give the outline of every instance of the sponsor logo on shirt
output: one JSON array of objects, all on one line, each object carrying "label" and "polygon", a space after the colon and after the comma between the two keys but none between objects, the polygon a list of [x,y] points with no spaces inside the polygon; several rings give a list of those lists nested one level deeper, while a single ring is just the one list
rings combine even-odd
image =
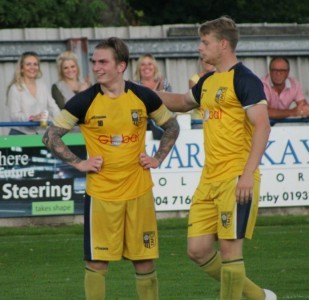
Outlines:
[{"label": "sponsor logo on shirt", "polygon": [[220,110],[204,110],[203,114],[203,118],[204,122],[205,122],[212,119],[222,119],[222,111]]},{"label": "sponsor logo on shirt", "polygon": [[137,134],[127,135],[121,134],[123,135],[113,135],[115,136],[109,135],[100,135],[98,139],[101,144],[109,144],[113,146],[119,146],[122,144],[124,144],[135,143],[139,141],[139,135]]}]

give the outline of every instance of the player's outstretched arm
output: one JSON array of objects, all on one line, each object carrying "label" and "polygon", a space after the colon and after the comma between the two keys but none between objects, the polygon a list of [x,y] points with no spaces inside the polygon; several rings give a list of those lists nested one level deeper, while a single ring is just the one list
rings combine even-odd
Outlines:
[{"label": "player's outstretched arm", "polygon": [[186,112],[193,109],[198,107],[198,104],[194,101],[192,97],[193,97],[190,91],[185,94],[172,93],[166,92],[158,92],[159,91],[156,92],[161,99],[164,104],[168,107],[168,109],[174,112]]}]

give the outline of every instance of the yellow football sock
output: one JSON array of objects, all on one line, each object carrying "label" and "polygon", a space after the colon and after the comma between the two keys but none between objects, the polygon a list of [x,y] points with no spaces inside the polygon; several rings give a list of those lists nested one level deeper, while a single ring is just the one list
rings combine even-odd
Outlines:
[{"label": "yellow football sock", "polygon": [[244,263],[242,258],[222,262],[221,273],[221,283],[220,300],[240,300],[242,296],[244,283],[245,279],[245,268]]},{"label": "yellow football sock", "polygon": [[249,279],[246,277],[245,279],[243,291],[243,295],[249,300],[263,300],[265,299],[264,290]]},{"label": "yellow football sock", "polygon": [[214,256],[208,261],[204,264],[200,266],[202,270],[208,274],[215,279],[219,281],[220,281],[221,277],[221,270],[222,264],[221,257],[219,253],[220,252],[216,252]]},{"label": "yellow football sock", "polygon": [[85,290],[86,300],[104,300],[105,298],[105,276],[107,272],[106,268],[102,270],[97,270],[86,266],[85,271],[85,278],[84,282]]},{"label": "yellow football sock", "polygon": [[[219,252],[216,252],[214,256],[206,263],[203,265],[201,265],[201,269],[215,279],[219,281],[220,281],[221,275],[221,268],[222,264],[221,257]],[[244,285],[243,290],[243,295],[250,300],[264,300],[264,293],[263,289],[250,280],[249,278],[245,277]]]},{"label": "yellow football sock", "polygon": [[145,274],[136,273],[136,286],[138,297],[139,295],[139,300],[155,300],[159,299],[158,294],[158,285],[157,274],[155,270],[152,271],[152,272]]}]

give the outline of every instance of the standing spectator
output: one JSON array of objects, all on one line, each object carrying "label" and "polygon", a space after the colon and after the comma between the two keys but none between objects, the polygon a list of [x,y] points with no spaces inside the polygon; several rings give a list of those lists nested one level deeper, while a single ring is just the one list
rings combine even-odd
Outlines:
[{"label": "standing spectator", "polygon": [[[151,177],[150,168],[158,168],[175,143],[179,132],[179,126],[172,113],[163,105],[161,100],[152,90],[123,79],[123,75],[127,67],[129,59],[129,51],[126,44],[118,38],[110,38],[100,42],[95,48],[92,58],[92,68],[98,82],[85,91],[77,94],[69,101],[51,126],[47,130],[43,138],[44,144],[51,150],[53,154],[80,171],[87,173],[87,181],[85,201],[84,240],[84,257],[86,261],[85,280],[86,300],[105,299],[105,277],[110,261],[119,260],[123,257],[132,261],[136,272],[136,286],[138,295],[141,300],[158,299],[158,288],[157,277],[153,260],[158,258],[158,244],[157,227],[152,189],[153,183]],[[88,155],[86,160],[81,160],[65,145],[61,138],[72,129],[77,122],[85,140]],[[157,151],[152,158],[145,153],[145,139],[148,116],[165,129]]]},{"label": "standing spectator", "polygon": [[[300,83],[294,78],[289,75],[290,67],[288,59],[280,56],[276,56],[271,59],[269,66],[269,73],[261,79],[263,83],[265,92],[268,102],[268,114],[271,119],[282,119],[290,117],[309,117],[309,105],[306,100]],[[295,108],[291,108],[292,103],[296,104]]]},{"label": "standing spectator", "polygon": [[[187,111],[200,106],[204,112],[204,143],[205,161],[199,184],[193,196],[188,223],[188,255],[202,270],[221,283],[220,300],[240,300],[243,295],[249,299],[264,300],[275,300],[276,296],[272,291],[263,289],[247,278],[243,255],[243,240],[252,238],[258,210],[260,184],[259,163],[265,149],[270,131],[266,99],[260,79],[241,63],[237,59],[235,51],[239,37],[238,29],[233,20],[227,17],[221,17],[214,20],[203,23],[199,29],[200,40],[199,49],[200,56],[208,63],[215,66],[217,72],[205,74],[192,89],[185,94],[179,94],[158,92],[165,104],[173,111]],[[215,244],[218,239],[220,252],[216,250]]]},{"label": "standing spectator", "polygon": [[165,91],[172,92],[172,87],[167,78],[163,77],[159,69],[158,64],[154,56],[150,54],[147,54],[140,56],[137,62],[135,73],[135,81],[139,84],[143,85],[153,90],[158,91]]},{"label": "standing spectator", "polygon": [[[7,89],[7,101],[9,110],[10,120],[16,122],[40,121],[43,114],[49,113],[49,118],[55,117],[60,111],[45,83],[40,79],[42,75],[40,67],[40,59],[36,52],[26,52],[22,54],[17,63],[14,77]],[[17,127],[11,129],[9,134],[36,134],[43,133],[43,129],[36,127]]]},{"label": "standing spectator", "polygon": [[[139,84],[147,87],[153,90],[158,91],[165,91],[172,92],[172,87],[167,78],[163,77],[160,71],[159,72],[159,67],[157,62],[154,56],[150,54],[145,54],[140,56],[137,62],[135,73],[135,81]],[[162,128],[158,127],[152,120],[149,119],[147,129],[152,131],[154,139],[159,140],[161,139],[163,132]]]},{"label": "standing spectator", "polygon": [[[209,64],[206,62],[201,58],[199,58],[199,64],[200,72],[198,73],[193,75],[189,80],[189,88],[192,88],[198,81],[202,76],[210,72],[211,72],[215,71],[215,67],[213,65]],[[203,127],[202,124],[202,120],[203,118],[201,110],[198,108],[191,110],[191,112],[192,128],[193,129],[200,129]]]},{"label": "standing spectator", "polygon": [[58,56],[56,60],[59,80],[53,84],[51,89],[52,95],[60,109],[64,108],[65,103],[76,94],[90,87],[90,84],[88,80],[86,80],[83,82],[80,81],[80,69],[77,57],[74,52],[70,51],[65,51]]}]

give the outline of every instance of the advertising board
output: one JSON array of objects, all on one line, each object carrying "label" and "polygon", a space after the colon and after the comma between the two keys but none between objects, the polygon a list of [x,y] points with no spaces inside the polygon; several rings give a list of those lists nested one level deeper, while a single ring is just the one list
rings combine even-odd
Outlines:
[{"label": "advertising board", "polygon": [[[2,136],[0,142],[0,217],[33,216],[71,214],[83,214],[83,199],[85,188],[85,175],[54,157],[41,142],[41,136]],[[309,205],[309,132],[307,126],[280,126],[273,128],[266,149],[260,163],[261,177],[261,184],[260,207],[276,207],[305,206]],[[192,197],[199,180],[204,161],[203,140],[202,130],[181,130],[180,136],[172,150],[160,167],[151,171],[154,184],[154,200],[157,211],[173,211],[188,210],[190,206]],[[65,142],[75,154],[82,158],[87,157],[83,138],[79,133],[69,134],[64,137]],[[146,151],[150,156],[155,152],[160,142],[152,139],[151,132],[147,132],[146,145]]]}]

